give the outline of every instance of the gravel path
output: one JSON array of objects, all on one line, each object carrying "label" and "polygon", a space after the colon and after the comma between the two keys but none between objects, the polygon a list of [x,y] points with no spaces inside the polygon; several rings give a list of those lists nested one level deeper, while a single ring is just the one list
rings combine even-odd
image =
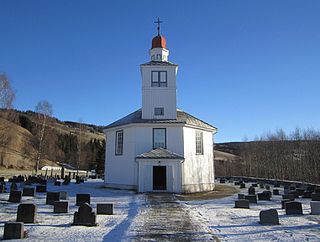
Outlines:
[{"label": "gravel path", "polygon": [[196,219],[192,219],[188,208],[178,202],[173,194],[148,194],[146,197],[146,203],[141,209],[140,214],[136,217],[134,225],[129,233],[130,234],[135,234],[129,239],[136,241],[215,241],[215,239]]}]

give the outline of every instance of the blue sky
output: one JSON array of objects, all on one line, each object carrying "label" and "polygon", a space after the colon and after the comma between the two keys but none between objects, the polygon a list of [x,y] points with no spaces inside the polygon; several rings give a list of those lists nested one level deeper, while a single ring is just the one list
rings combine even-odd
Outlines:
[{"label": "blue sky", "polygon": [[81,118],[86,123],[105,125],[141,107],[141,84],[139,64],[149,61],[148,52],[151,46],[151,39],[156,33],[155,21],[158,16],[163,20],[162,33],[167,38],[167,47],[170,51],[169,61],[179,64],[177,100],[178,106],[189,113],[218,127],[219,131],[215,138],[217,142],[240,141],[246,136],[250,139],[265,132],[279,128],[291,131],[296,127],[320,129],[320,0],[269,0],[233,1],[229,0],[185,1],[150,1],[46,0],[0,0],[0,72],[6,72],[9,77],[16,92],[15,108],[22,110],[34,110],[38,101],[46,99],[53,105],[54,116],[62,120],[77,121]]}]

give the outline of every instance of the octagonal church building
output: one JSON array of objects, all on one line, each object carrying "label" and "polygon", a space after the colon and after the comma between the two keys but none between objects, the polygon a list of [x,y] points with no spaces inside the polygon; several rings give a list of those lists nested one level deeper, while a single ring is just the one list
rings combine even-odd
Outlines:
[{"label": "octagonal church building", "polygon": [[160,34],[158,24],[158,35],[152,39],[152,46],[150,50],[150,61],[140,65],[142,81],[142,108],[112,123],[105,128],[106,140],[105,181],[106,187],[125,189],[134,189],[140,192],[160,192],[189,193],[214,190],[214,182],[213,135],[218,131],[215,127],[177,108],[176,101],[176,81],[178,65],[169,62],[169,51],[166,47],[166,39]]}]

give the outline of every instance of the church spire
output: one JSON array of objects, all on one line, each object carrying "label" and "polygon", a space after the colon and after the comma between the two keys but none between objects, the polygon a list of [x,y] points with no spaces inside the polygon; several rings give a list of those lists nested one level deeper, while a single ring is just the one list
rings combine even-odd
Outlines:
[{"label": "church spire", "polygon": [[158,36],[160,36],[160,24],[164,21],[160,21],[159,17],[158,16],[158,20],[153,23],[156,23],[157,25]]}]

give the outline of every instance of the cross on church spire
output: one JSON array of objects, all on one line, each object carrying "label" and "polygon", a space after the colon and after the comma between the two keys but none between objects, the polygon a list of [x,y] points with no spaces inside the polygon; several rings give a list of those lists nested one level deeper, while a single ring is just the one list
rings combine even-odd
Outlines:
[{"label": "cross on church spire", "polygon": [[157,24],[158,37],[159,35],[160,37],[160,24],[164,21],[160,21],[159,16],[157,20],[158,21],[153,22]]}]

